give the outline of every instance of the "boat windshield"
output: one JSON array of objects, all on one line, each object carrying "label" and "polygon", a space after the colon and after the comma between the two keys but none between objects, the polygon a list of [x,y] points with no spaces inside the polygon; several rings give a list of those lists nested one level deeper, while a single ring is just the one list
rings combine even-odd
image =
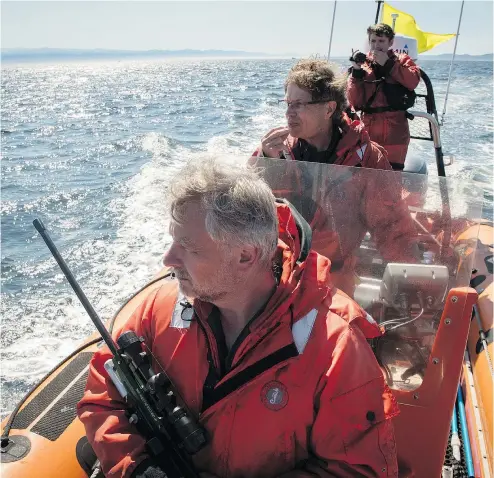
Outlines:
[{"label": "boat windshield", "polygon": [[385,332],[375,348],[376,355],[386,374],[388,383],[392,389],[411,391],[421,385],[438,328],[447,295],[451,288],[469,286],[482,206],[482,193],[466,180],[456,181],[442,177],[400,172],[263,158],[255,158],[256,165],[277,196],[290,202],[312,227],[312,248],[329,258],[332,262],[331,271],[334,283],[357,301],[380,325]]}]

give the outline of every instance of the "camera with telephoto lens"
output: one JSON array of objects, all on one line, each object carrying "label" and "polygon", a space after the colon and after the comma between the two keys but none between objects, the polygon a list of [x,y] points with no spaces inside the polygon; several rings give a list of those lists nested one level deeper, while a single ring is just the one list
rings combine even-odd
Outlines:
[{"label": "camera with telephoto lens", "polygon": [[352,56],[348,59],[352,62],[354,62],[357,64],[364,64],[367,58],[366,54],[357,50],[354,53],[352,50]]}]

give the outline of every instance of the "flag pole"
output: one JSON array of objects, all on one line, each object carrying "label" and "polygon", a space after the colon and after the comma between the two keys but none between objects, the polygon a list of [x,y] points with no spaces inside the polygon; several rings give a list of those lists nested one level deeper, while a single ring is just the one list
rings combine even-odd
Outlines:
[{"label": "flag pole", "polygon": [[382,0],[376,0],[378,5],[377,4],[377,8],[375,20],[375,24],[379,23],[379,18],[381,6],[382,2],[383,3],[385,2]]},{"label": "flag pole", "polygon": [[464,4],[464,0],[462,0],[460,13],[456,36],[455,41],[454,50],[450,65],[449,75],[444,104],[441,118],[440,125],[442,126],[444,122],[444,117],[446,113],[446,108],[448,97],[450,87],[453,65],[456,52],[459,34],[462,16]]},{"label": "flag pole", "polygon": [[327,60],[329,61],[330,57],[332,42],[334,25],[336,8],[337,0],[334,0],[334,6],[332,19],[332,23],[331,28],[329,45],[328,50]]},{"label": "flag pole", "polygon": [[393,13],[392,15],[391,13],[392,20],[393,18],[392,23],[392,29],[394,33],[397,18],[399,17],[399,14]]}]

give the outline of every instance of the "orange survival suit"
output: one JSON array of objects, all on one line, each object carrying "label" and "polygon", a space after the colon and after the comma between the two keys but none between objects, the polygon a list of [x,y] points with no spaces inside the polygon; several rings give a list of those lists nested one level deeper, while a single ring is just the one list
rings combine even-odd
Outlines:
[{"label": "orange survival suit", "polygon": [[[357,304],[331,285],[328,259],[310,250],[303,262],[297,261],[301,248],[293,215],[287,205],[279,205],[280,236],[277,258],[282,267],[278,288],[263,311],[243,332],[243,340],[229,354],[226,366],[219,353],[218,338],[210,325],[216,309],[212,304],[194,301],[195,318],[191,321],[180,320],[181,305],[176,281],[170,281],[149,295],[115,336],[126,330],[133,330],[144,339],[157,360],[173,380],[180,395],[208,432],[209,444],[193,457],[198,472],[208,472],[220,477],[275,477],[291,472],[289,476],[352,477],[398,476],[395,442],[391,418],[397,414],[397,406],[366,339],[381,334],[376,324]],[[104,370],[103,364],[111,356],[105,347],[92,358],[86,391],[78,407],[78,414],[107,477],[129,477],[147,457],[143,439],[125,417],[125,405]],[[215,389],[265,357],[285,347],[294,350],[292,355],[270,367],[221,399],[213,397]],[[206,394],[204,386],[212,370],[215,382]]]},{"label": "orange survival suit", "polygon": [[[405,54],[396,55],[392,50],[388,50],[389,60],[382,66],[374,62],[365,62],[360,69],[351,68],[351,73],[348,80],[347,89],[348,102],[358,111],[362,111],[362,119],[372,140],[383,146],[388,154],[388,159],[394,169],[403,170],[410,137],[408,121],[405,110],[391,110],[390,102],[386,94],[399,94],[400,85],[406,89],[413,90],[417,87],[420,81],[420,70],[409,56]],[[384,81],[376,81],[384,77]]]},{"label": "orange survival suit", "polygon": [[[388,173],[391,169],[383,148],[370,140],[367,132],[360,121],[351,121],[344,115],[340,128],[340,139],[336,146],[336,157],[332,165],[353,166],[355,168],[316,166],[313,162],[322,162],[323,156],[315,156],[305,141],[289,136],[286,141],[287,156],[297,161],[290,164],[285,161],[261,157],[261,148],[257,149],[250,160],[250,164],[262,167],[263,176],[277,196],[287,198],[310,224],[313,231],[312,248],[331,260],[331,273],[333,284],[349,295],[353,296],[355,281],[356,252],[368,230],[384,260],[396,262],[415,262],[417,258],[416,246],[418,239],[412,218],[402,197],[401,178],[397,177],[397,173]],[[307,166],[299,161],[311,162]]]}]

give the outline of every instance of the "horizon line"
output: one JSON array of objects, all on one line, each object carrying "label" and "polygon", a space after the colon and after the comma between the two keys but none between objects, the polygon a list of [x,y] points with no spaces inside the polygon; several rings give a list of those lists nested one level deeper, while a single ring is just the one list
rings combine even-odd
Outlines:
[{"label": "horizon line", "polygon": [[[4,53],[15,52],[23,52],[27,51],[36,52],[46,51],[73,52],[90,52],[127,53],[134,54],[139,53],[182,52],[197,52],[206,53],[210,52],[229,53],[239,53],[256,55],[275,56],[305,56],[300,54],[287,52],[282,53],[259,52],[244,50],[229,50],[213,48],[201,49],[190,48],[172,49],[156,49],[158,48],[136,50],[126,49],[118,49],[97,47],[95,48],[77,48],[55,47],[9,47],[5,48],[0,48],[0,52]],[[494,55],[494,52],[489,52],[485,53],[472,54],[468,53],[457,53],[456,56],[479,56]],[[453,53],[441,53],[437,54],[431,53],[423,53],[419,56],[438,56],[453,55]],[[343,56],[336,56],[333,58],[347,58],[344,54]]]}]

